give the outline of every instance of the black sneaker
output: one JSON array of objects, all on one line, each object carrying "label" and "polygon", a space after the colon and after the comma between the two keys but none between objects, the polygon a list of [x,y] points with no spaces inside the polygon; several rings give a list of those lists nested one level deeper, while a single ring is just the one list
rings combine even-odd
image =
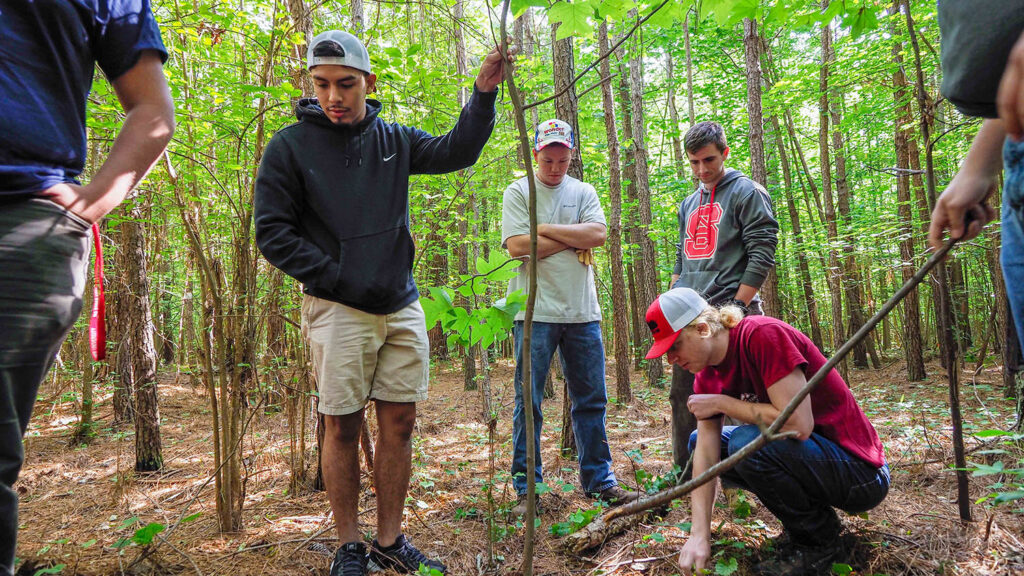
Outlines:
[{"label": "black sneaker", "polygon": [[438,560],[428,558],[420,551],[414,547],[404,534],[400,534],[393,545],[387,548],[381,547],[376,540],[372,543],[369,555],[371,560],[382,569],[392,569],[399,573],[415,573],[419,571],[421,564],[431,570],[435,570],[443,574],[447,574],[447,567]]},{"label": "black sneaker", "polygon": [[368,559],[366,547],[362,542],[351,542],[345,544],[338,548],[330,567],[329,576],[366,576],[368,573]]},{"label": "black sneaker", "polygon": [[778,557],[761,562],[755,566],[755,573],[761,576],[815,576],[831,573],[831,567],[833,563],[840,560],[844,554],[844,548],[841,540],[837,538],[828,544],[813,546],[807,546],[791,541],[781,549]]}]

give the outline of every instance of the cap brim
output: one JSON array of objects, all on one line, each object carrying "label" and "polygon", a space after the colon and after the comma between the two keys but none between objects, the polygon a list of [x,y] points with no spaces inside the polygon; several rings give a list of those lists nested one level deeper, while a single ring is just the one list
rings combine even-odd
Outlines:
[{"label": "cap brim", "polygon": [[653,359],[663,356],[675,342],[682,330],[680,330],[661,340],[656,340],[645,356],[646,359]]}]

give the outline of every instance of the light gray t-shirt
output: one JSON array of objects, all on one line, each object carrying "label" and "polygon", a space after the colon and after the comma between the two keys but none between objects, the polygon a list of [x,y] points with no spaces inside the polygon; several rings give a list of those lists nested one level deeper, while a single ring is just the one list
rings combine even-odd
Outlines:
[{"label": "light gray t-shirt", "polygon": [[[538,289],[533,318],[537,321],[553,323],[581,323],[601,320],[592,266],[581,265],[574,250],[568,249],[538,260]],[[537,196],[538,224],[552,224],[607,223],[594,187],[566,175],[559,187],[551,188],[536,180]],[[504,192],[502,230],[502,247],[510,236],[529,234],[528,183],[525,177],[510,185]],[[519,274],[509,282],[508,294],[518,290],[528,294],[527,267],[525,263],[519,266]],[[526,312],[521,310],[514,319],[523,320]]]}]

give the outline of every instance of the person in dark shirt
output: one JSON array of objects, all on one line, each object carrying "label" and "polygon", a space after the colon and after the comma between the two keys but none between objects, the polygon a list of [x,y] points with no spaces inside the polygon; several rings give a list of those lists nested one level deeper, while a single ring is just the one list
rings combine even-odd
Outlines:
[{"label": "person in dark shirt", "polygon": [[[303,283],[302,330],[309,343],[319,390],[319,410],[324,416],[323,475],[341,544],[330,567],[330,576],[359,576],[366,573],[369,559],[382,568],[415,573],[421,564],[446,574],[445,564],[425,556],[402,534],[401,524],[410,475],[412,434],[416,417],[416,402],[427,399],[429,359],[425,320],[412,275],[414,247],[409,228],[409,178],[411,174],[451,172],[474,165],[492,131],[497,87],[504,80],[503,61],[495,49],[483,61],[471,95],[452,131],[437,138],[419,129],[381,120],[381,102],[367,98],[377,83],[366,48],[354,35],[333,29],[316,36],[308,47],[307,60],[317,99],[301,99],[296,111],[299,120],[275,133],[262,158],[255,189],[255,230],[258,247],[271,264]],[[365,406],[374,399],[379,427],[375,453],[378,533],[368,553],[358,530],[359,439]]]},{"label": "person in dark shirt", "polygon": [[[765,559],[754,568],[762,576],[825,575],[844,551],[840,536],[842,525],[833,508],[857,514],[877,506],[888,493],[890,477],[880,439],[838,372],[833,370],[799,405],[780,430],[796,436],[768,443],[722,475],[723,482],[751,491],[783,524],[779,556]],[[695,478],[759,437],[761,426],[770,426],[827,360],[807,336],[781,320],[761,315],[744,316],[742,308],[732,302],[716,309],[690,288],[675,288],[661,295],[649,308],[645,316],[655,341],[646,358],[665,356],[671,363],[695,375],[694,393],[686,405],[699,421],[689,440]],[[691,492],[692,520],[691,535],[680,551],[679,566],[685,576],[704,572],[711,558],[711,517],[717,482],[708,482]],[[722,426],[726,416],[743,423],[739,426]]]},{"label": "person in dark shirt", "polygon": [[[25,460],[22,439],[29,422],[40,383],[51,366],[63,340],[81,311],[90,227],[121,202],[140,181],[164,149],[174,130],[174,107],[161,66],[167,57],[148,0],[93,0],[85,3],[62,0],[0,0],[0,177],[0,430],[0,575],[13,573],[18,521],[18,498],[12,487]],[[86,103],[97,63],[111,83],[127,115],[106,160],[84,186],[79,180],[86,158]]]}]

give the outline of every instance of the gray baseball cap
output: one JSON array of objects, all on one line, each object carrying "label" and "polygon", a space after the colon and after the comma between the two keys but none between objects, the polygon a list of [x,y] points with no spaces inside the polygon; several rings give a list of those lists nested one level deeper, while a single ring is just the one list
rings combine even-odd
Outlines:
[{"label": "gray baseball cap", "polygon": [[[338,65],[353,68],[371,74],[371,67],[369,55],[361,41],[351,34],[340,30],[330,30],[321,33],[314,37],[307,49],[307,69],[320,65]],[[342,55],[320,56],[313,56],[317,46],[328,41],[336,43],[341,49]]]}]

